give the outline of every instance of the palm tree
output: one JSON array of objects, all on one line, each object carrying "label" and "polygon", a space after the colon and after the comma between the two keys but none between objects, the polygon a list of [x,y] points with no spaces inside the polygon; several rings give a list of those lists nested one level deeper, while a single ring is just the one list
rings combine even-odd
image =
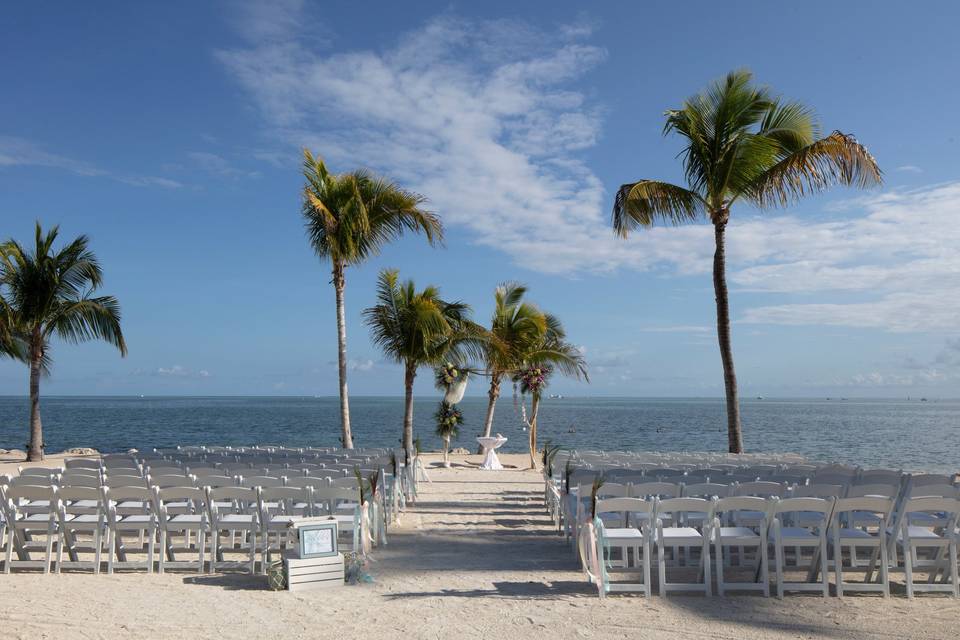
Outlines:
[{"label": "palm tree", "polygon": [[542,393],[554,371],[589,381],[586,362],[580,349],[566,341],[565,331],[558,319],[550,314],[545,314],[547,329],[538,341],[528,346],[527,351],[520,354],[518,366],[512,377],[515,383],[519,384],[522,392],[531,394],[531,411],[529,419],[524,416],[528,429],[529,451],[531,468],[536,469],[538,416]]},{"label": "palm tree", "polygon": [[448,302],[441,299],[439,289],[431,285],[418,292],[413,281],[400,282],[398,270],[382,270],[378,278],[377,304],[364,310],[365,323],[370,327],[373,341],[380,346],[387,357],[404,366],[405,404],[403,431],[403,444],[408,464],[412,460],[414,451],[413,428],[413,387],[418,367],[439,364],[449,357],[460,359],[480,340],[476,325],[469,321],[469,306],[461,302]]},{"label": "palm tree", "polygon": [[518,368],[524,354],[530,351],[534,345],[541,341],[548,329],[547,317],[535,305],[522,301],[527,289],[523,284],[508,282],[497,287],[495,291],[495,305],[489,332],[490,339],[484,349],[484,357],[487,373],[490,377],[490,384],[488,392],[488,403],[482,436],[489,437],[492,430],[496,403],[500,394],[500,388],[503,377]]},{"label": "palm tree", "polygon": [[30,439],[27,461],[41,460],[43,456],[43,442],[39,400],[41,375],[50,367],[50,340],[55,337],[73,344],[96,339],[115,345],[124,357],[127,351],[120,325],[120,311],[118,301],[112,296],[91,297],[102,284],[102,270],[96,257],[88,248],[88,237],[80,236],[57,252],[52,247],[58,235],[58,226],[44,234],[38,221],[35,231],[35,248],[30,252],[12,239],[0,245],[0,285],[6,289],[9,316],[26,343],[26,357],[30,370],[29,386],[30,398]]},{"label": "palm tree", "polygon": [[730,453],[743,453],[737,385],[731,346],[728,297],[725,273],[725,234],[732,206],[738,199],[762,209],[786,205],[836,184],[864,187],[881,183],[881,172],[873,156],[851,135],[836,131],[822,138],[812,111],[804,105],[772,95],[769,89],[752,84],[752,74],[743,70],[732,72],[705,91],[687,100],[680,109],[667,111],[664,134],[675,132],[686,138],[682,154],[687,187],[647,179],[622,185],[615,196],[612,220],[616,233],[625,238],[631,230],[660,223],[675,224],[708,220],[714,225],[715,241],[713,276],[717,310],[717,333],[724,374]]},{"label": "palm tree", "polygon": [[16,320],[11,307],[9,303],[1,293],[0,295],[0,357],[5,357],[25,361],[26,359],[26,345],[21,334],[15,324]]},{"label": "palm tree", "polygon": [[331,260],[332,268],[332,281],[335,291],[337,317],[339,389],[343,448],[353,448],[350,420],[347,381],[346,329],[344,300],[345,268],[359,264],[379,252],[381,247],[408,231],[423,232],[431,245],[442,240],[442,225],[438,217],[422,208],[426,198],[403,189],[393,182],[362,169],[337,175],[330,173],[321,158],[313,156],[309,150],[304,149],[303,174],[306,180],[302,209],[310,242],[318,257]]}]

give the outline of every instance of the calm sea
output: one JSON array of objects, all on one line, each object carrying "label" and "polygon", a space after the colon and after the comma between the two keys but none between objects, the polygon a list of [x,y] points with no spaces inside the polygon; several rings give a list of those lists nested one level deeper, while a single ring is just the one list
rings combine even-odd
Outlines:
[{"label": "calm sea", "polygon": [[[338,401],[334,398],[258,397],[43,397],[42,412],[47,450],[53,452],[76,446],[89,446],[105,452],[199,443],[232,445],[274,443],[297,446],[337,446],[339,434]],[[867,466],[950,472],[960,470],[960,401],[764,399],[743,401],[742,413],[745,443],[748,451],[791,451],[819,460],[851,462]],[[565,446],[627,450],[726,450],[724,403],[719,399],[565,398],[543,401],[539,430],[541,442],[548,439]],[[399,446],[403,409],[401,397],[352,397],[351,410],[356,446]],[[0,397],[0,448],[23,448],[27,439],[28,401],[20,397]],[[494,430],[509,438],[505,451],[524,451],[527,438],[509,393],[498,404]],[[472,447],[482,424],[487,399],[469,396],[460,404],[467,422],[454,446]],[[415,402],[415,432],[427,450],[441,448],[431,420],[438,399],[422,398]]]}]

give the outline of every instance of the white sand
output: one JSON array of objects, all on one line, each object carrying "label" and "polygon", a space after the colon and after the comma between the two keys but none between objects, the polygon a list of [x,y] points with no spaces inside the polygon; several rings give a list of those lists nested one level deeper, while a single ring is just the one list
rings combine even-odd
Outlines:
[{"label": "white sand", "polygon": [[[292,594],[267,591],[262,578],[236,574],[202,575],[173,572],[163,576],[134,573],[93,576],[86,572],[46,576],[23,572],[0,578],[0,638],[367,638],[731,638],[955,638],[960,620],[960,601],[932,594],[908,601],[900,594],[893,597],[851,596],[841,599],[789,594],[784,601],[756,596],[713,598],[675,596],[647,598],[616,594],[601,603],[594,588],[586,583],[567,544],[550,533],[550,523],[542,507],[542,483],[537,473],[512,469],[494,473],[477,470],[478,456],[456,456],[454,470],[430,469],[432,484],[423,483],[419,503],[403,515],[401,526],[390,529],[388,546],[375,550],[374,584]],[[503,455],[504,464],[526,466],[527,456]]]}]

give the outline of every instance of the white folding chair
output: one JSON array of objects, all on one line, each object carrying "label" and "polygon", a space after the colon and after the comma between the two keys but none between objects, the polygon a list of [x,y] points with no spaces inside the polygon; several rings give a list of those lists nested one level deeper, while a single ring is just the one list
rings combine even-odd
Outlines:
[{"label": "white folding chair", "polygon": [[[60,573],[63,566],[70,568],[92,568],[95,574],[100,574],[103,545],[107,529],[107,508],[103,488],[79,486],[65,486],[58,489],[59,542],[56,559],[56,572]],[[94,557],[92,563],[81,561],[79,556],[80,552],[93,553]],[[81,534],[92,537],[92,543],[86,546],[80,538]],[[70,559],[65,562],[62,558],[65,549]]]},{"label": "white folding chair", "polygon": [[[655,540],[658,550],[659,584],[661,596],[666,596],[669,591],[703,591],[706,596],[712,595],[710,560],[710,530],[713,524],[714,501],[700,498],[685,498],[681,497],[656,500],[656,535]],[[666,572],[666,548],[672,549],[675,566],[685,566],[689,566],[689,553],[685,555],[686,563],[680,564],[680,548],[691,550],[699,548],[700,553],[699,568],[702,582],[675,583],[668,582]],[[702,530],[687,526],[664,526],[664,515],[669,516],[674,523],[682,524],[686,513],[704,514]]]},{"label": "white folding chair", "polygon": [[[209,569],[212,574],[218,568],[235,567],[243,563],[231,562],[224,559],[224,550],[235,550],[235,532],[241,532],[247,540],[240,544],[241,551],[246,543],[248,554],[248,567],[251,574],[256,572],[257,537],[262,529],[259,516],[259,501],[256,489],[233,486],[208,488],[207,502],[210,513],[211,544]],[[221,532],[229,532],[231,541],[228,547],[222,543]]]},{"label": "white folding chair", "polygon": [[[777,581],[777,596],[782,599],[786,590],[809,591],[819,591],[826,598],[829,594],[827,532],[835,502],[835,498],[788,498],[774,501],[771,510]],[[786,582],[785,573],[787,568],[785,550],[788,546],[795,549],[812,548],[816,551],[811,559],[806,581],[798,582]],[[804,526],[786,526],[790,522],[789,515],[799,513],[820,514],[819,523],[806,520]],[[794,565],[795,571],[804,569],[802,556],[796,555]],[[820,580],[815,579],[819,573]]]},{"label": "white folding chair", "polygon": [[[107,507],[107,520],[108,534],[107,547],[109,551],[107,567],[108,574],[112,574],[115,568],[145,568],[148,574],[153,572],[156,533],[158,528],[158,521],[154,506],[152,491],[144,486],[118,486],[103,489]],[[135,535],[138,541],[136,546],[124,541],[124,536]],[[129,557],[131,553],[146,554],[144,561],[137,561]]]},{"label": "white folding chair", "polygon": [[[886,532],[894,503],[894,497],[863,496],[837,499],[835,503],[831,527],[832,535],[831,540],[837,595],[842,597],[845,591],[857,591],[880,592],[885,597],[889,595],[889,585]],[[843,548],[849,549],[849,564],[851,570],[858,567],[856,552],[857,548],[870,548],[872,556],[866,571],[866,577],[862,583],[846,582],[844,578]],[[867,527],[858,527],[855,523],[869,513],[877,524],[875,532],[870,532]],[[872,582],[871,577],[879,561],[879,583]]]},{"label": "white folding chair", "polygon": [[[760,590],[765,597],[769,596],[768,545],[768,517],[770,502],[764,498],[748,496],[719,498],[715,505],[715,515],[712,533],[715,548],[718,595],[723,596],[729,590]],[[754,580],[732,582],[725,579],[724,567],[734,567],[731,553],[724,553],[724,548],[737,547],[737,565],[742,571],[747,565],[746,549],[755,549],[754,564],[749,568]],[[733,526],[723,526],[724,521],[731,523],[737,521],[736,512],[748,512],[752,514],[763,513],[755,527]]]},{"label": "white folding chair", "polygon": [[[14,486],[6,485],[0,493],[0,501],[4,510],[8,534],[4,567],[4,573],[9,573],[14,565],[26,568],[42,568],[45,575],[50,572],[53,547],[58,537],[58,510],[56,488],[52,486],[36,486],[28,485]],[[36,550],[44,550],[44,560],[34,559],[30,553]],[[29,511],[23,510],[26,505],[32,505],[33,509]],[[43,543],[35,537],[44,536]],[[18,558],[12,558],[15,550]]]},{"label": "white folding chair", "polygon": [[[947,592],[956,597],[960,596],[960,584],[958,580],[957,553],[957,522],[960,511],[960,501],[955,498],[931,497],[908,498],[902,506],[892,534],[901,552],[908,598],[912,598],[917,591]],[[915,517],[922,513],[945,523],[942,527],[930,527],[911,524]],[[914,573],[918,569],[930,573],[927,583],[916,582]],[[942,570],[944,574],[942,582],[936,584],[935,579]]]},{"label": "white folding chair", "polygon": [[[629,497],[615,497],[596,501],[596,512],[603,522],[603,514],[617,514],[617,519],[625,525],[621,527],[604,527],[596,543],[603,546],[597,552],[601,562],[608,562],[611,567],[616,567],[624,571],[633,573],[642,571],[642,582],[611,581],[608,586],[610,591],[638,591],[649,597],[651,593],[651,567],[652,563],[651,542],[653,537],[650,525],[655,502]],[[619,561],[612,557],[612,550],[619,550],[620,555]],[[632,554],[633,563],[629,562]]]},{"label": "white folding chair", "polygon": [[[154,487],[154,501],[159,523],[161,552],[157,571],[162,574],[166,567],[196,568],[201,574],[204,570],[206,537],[210,527],[205,490],[194,487],[180,487],[158,488]],[[176,552],[197,553],[197,560],[177,560]],[[176,535],[182,536],[183,545],[176,545]],[[191,533],[197,536],[196,544],[191,542]],[[175,506],[179,513],[172,513],[170,504]]]}]

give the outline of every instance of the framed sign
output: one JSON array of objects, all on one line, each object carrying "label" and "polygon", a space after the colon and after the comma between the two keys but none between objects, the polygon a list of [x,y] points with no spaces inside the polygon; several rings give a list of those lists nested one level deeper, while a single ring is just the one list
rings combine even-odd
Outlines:
[{"label": "framed sign", "polygon": [[303,524],[297,527],[299,546],[299,557],[304,559],[334,556],[338,554],[338,547],[337,540],[338,536],[337,521],[332,520],[324,522]]}]

